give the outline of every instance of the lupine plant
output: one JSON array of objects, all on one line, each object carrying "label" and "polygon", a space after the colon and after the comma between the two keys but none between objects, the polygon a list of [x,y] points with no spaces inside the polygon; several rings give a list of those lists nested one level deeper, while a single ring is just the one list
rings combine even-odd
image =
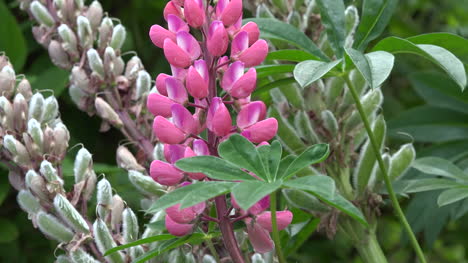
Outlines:
[{"label": "lupine plant", "polygon": [[[376,234],[382,207],[391,205],[414,250],[419,263],[426,262],[425,256],[400,206],[397,194],[405,196],[412,193],[444,189],[437,200],[440,207],[467,199],[467,173],[446,160],[430,157],[416,159],[415,145],[408,143],[393,151],[387,147],[387,125],[381,109],[384,98],[381,89],[394,67],[395,54],[406,53],[418,55],[434,63],[462,90],[467,84],[465,67],[459,57],[466,54],[465,40],[454,35],[442,33],[421,35],[408,38],[389,37],[376,42],[386,27],[397,4],[396,0],[364,0],[361,11],[347,0],[282,0],[260,1],[225,0],[169,0],[162,15],[166,24],[150,26],[148,42],[161,50],[170,66],[171,74],[161,73],[151,77],[136,54],[122,49],[128,32],[118,19],[109,17],[97,0],[87,6],[83,0],[19,0],[20,6],[35,23],[32,36],[48,51],[51,61],[58,67],[70,72],[69,95],[79,109],[102,119],[102,133],[113,127],[122,133],[132,146],[119,145],[116,154],[117,165],[128,173],[128,180],[141,197],[141,208],[131,208],[114,190],[106,175],[94,171],[92,154],[81,145],[69,147],[70,134],[60,118],[57,99],[45,91],[33,91],[26,77],[16,74],[6,56],[0,56],[0,160],[9,170],[8,181],[18,192],[17,201],[32,222],[45,236],[58,242],[57,262],[280,262],[297,261],[294,254],[317,229],[331,239],[340,232],[352,242],[363,262],[389,262]],[[71,175],[64,171],[65,157],[78,147]],[[434,177],[426,179],[404,177],[411,167]],[[249,9],[256,18],[243,19],[243,8]],[[457,219],[465,213],[463,209],[455,214]],[[134,55],[125,62],[127,53]],[[140,219],[148,219],[144,227]]]}]

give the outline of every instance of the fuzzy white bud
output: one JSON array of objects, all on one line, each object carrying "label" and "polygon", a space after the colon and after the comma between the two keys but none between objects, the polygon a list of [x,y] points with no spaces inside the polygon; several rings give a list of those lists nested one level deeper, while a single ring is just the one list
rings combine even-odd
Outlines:
[{"label": "fuzzy white bud", "polygon": [[48,27],[53,27],[55,23],[55,22],[52,16],[44,5],[43,5],[38,1],[33,1],[30,6],[30,11],[39,23]]}]

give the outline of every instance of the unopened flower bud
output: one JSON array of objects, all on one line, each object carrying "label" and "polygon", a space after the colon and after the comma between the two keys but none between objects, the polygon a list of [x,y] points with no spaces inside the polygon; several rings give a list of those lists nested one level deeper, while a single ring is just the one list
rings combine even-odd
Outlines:
[{"label": "unopened flower bud", "polygon": [[64,0],[54,0],[53,3],[57,9],[61,9],[64,5]]},{"label": "unopened flower bud", "polygon": [[69,225],[76,231],[79,233],[84,233],[86,234],[90,232],[89,228],[87,223],[82,216],[76,209],[69,201],[66,197],[60,194],[57,194],[54,199],[54,206],[56,210],[60,215],[65,222]]},{"label": "unopened flower bud", "polygon": [[72,84],[69,88],[69,94],[71,99],[80,109],[85,110],[87,109],[85,101],[86,97],[86,95],[84,91],[77,86],[73,85]]},{"label": "unopened flower bud", "polygon": [[116,153],[117,163],[119,167],[124,169],[127,170],[132,170],[143,171],[146,169],[140,165],[137,161],[133,154],[124,146],[119,146]]},{"label": "unopened flower bud", "polygon": [[156,143],[156,144],[153,151],[153,156],[154,160],[167,161],[165,158],[164,153],[164,144],[160,143]]},{"label": "unopened flower bud", "polygon": [[57,67],[64,68],[66,69],[70,67],[70,60],[68,55],[65,50],[59,42],[55,40],[52,40],[49,44],[48,48],[49,56],[50,56],[52,61]]},{"label": "unopened flower bud", "polygon": [[111,19],[107,17],[105,17],[102,21],[99,27],[99,40],[98,45],[100,49],[102,49],[107,46],[110,40],[111,40],[113,28],[113,23]]},{"label": "unopened flower bud", "polygon": [[64,255],[59,255],[56,260],[55,263],[73,263],[73,261],[68,256]]},{"label": "unopened flower bud", "polygon": [[44,137],[41,125],[38,121],[34,119],[30,119],[28,122],[27,129],[28,129],[28,133],[31,137],[33,140],[33,141],[38,147],[41,152],[43,151],[43,141]]},{"label": "unopened flower bud", "polygon": [[55,23],[54,19],[53,18],[45,6],[44,6],[38,1],[33,1],[30,6],[30,11],[39,23],[48,27],[53,27]]},{"label": "unopened flower bud", "polygon": [[132,171],[129,171],[129,179],[133,186],[144,195],[153,196],[160,196],[164,194],[165,192],[163,186],[156,182],[149,176],[143,174],[139,172],[130,170]]},{"label": "unopened flower bud", "polygon": [[88,176],[86,184],[86,187],[83,192],[83,199],[87,201],[91,199],[93,195],[94,191],[96,187],[97,177],[94,171],[93,170],[89,176]]},{"label": "unopened flower bud", "polygon": [[93,42],[93,36],[91,26],[89,21],[86,17],[82,16],[78,16],[77,19],[77,30],[80,43],[81,46],[85,49],[87,49],[91,47]]},{"label": "unopened flower bud", "polygon": [[131,209],[132,208],[126,208],[123,212],[122,217],[123,217],[122,221],[122,225],[123,231],[122,230],[123,237],[126,243],[135,242],[138,238],[139,229],[138,222],[137,218],[135,214]]},{"label": "unopened flower bud", "polygon": [[24,131],[28,117],[28,105],[26,100],[22,94],[18,93],[14,98],[13,103],[13,110],[14,128],[18,131]]},{"label": "unopened flower bud", "polygon": [[113,125],[117,127],[121,127],[123,124],[120,118],[113,108],[105,101],[102,98],[98,97],[95,101],[95,106],[98,116],[107,121]]},{"label": "unopened flower bud", "polygon": [[58,104],[57,99],[53,96],[51,96],[44,100],[44,106],[42,118],[42,122],[47,123],[48,123],[56,118],[58,114]]},{"label": "unopened flower bud", "polygon": [[60,124],[56,125],[53,130],[55,144],[54,147],[54,154],[61,159],[65,156],[68,145],[70,139],[70,135],[68,130],[64,124],[60,123]]},{"label": "unopened flower bud", "polygon": [[29,119],[33,118],[41,122],[42,120],[43,111],[44,103],[44,98],[42,94],[40,93],[35,93],[31,98],[29,105],[29,110],[28,115]]},{"label": "unopened flower bud", "polygon": [[85,90],[89,87],[89,80],[88,76],[84,70],[84,69],[81,68],[77,66],[74,66],[72,70],[71,78],[70,80],[73,85],[80,89]]},{"label": "unopened flower bud", "polygon": [[41,211],[37,215],[37,223],[40,230],[46,235],[60,242],[69,242],[73,239],[74,235],[71,229],[59,222],[59,220],[52,215],[46,213]]},{"label": "unopened flower bud", "polygon": [[82,9],[84,5],[84,0],[74,0],[76,8],[78,9]]},{"label": "unopened flower bud", "polygon": [[112,198],[112,204],[110,208],[111,210],[111,225],[113,230],[118,229],[120,229],[120,227],[122,220],[122,215],[124,208],[124,202],[120,196],[116,194]]},{"label": "unopened flower bud", "polygon": [[122,47],[125,41],[126,37],[126,31],[125,27],[120,24],[114,27],[111,39],[110,46],[116,50],[120,50]]},{"label": "unopened flower bud", "polygon": [[85,180],[86,180],[87,176],[92,172],[92,156],[87,149],[83,148],[78,151],[78,152],[75,159],[74,165],[74,169],[75,183],[79,183]]},{"label": "unopened flower bud", "polygon": [[[158,235],[163,232],[160,230],[148,227],[147,227],[145,231],[143,232],[142,237],[143,238],[147,238],[156,235]],[[166,215],[164,210],[158,212],[150,219],[150,223],[153,223],[164,220]]]},{"label": "unopened flower bud", "polygon": [[127,63],[125,71],[125,76],[126,76],[128,80],[132,81],[136,79],[138,72],[143,69],[143,66],[141,61],[138,56],[133,56]]},{"label": "unopened flower bud", "polygon": [[14,126],[13,122],[14,112],[13,107],[9,100],[6,97],[2,96],[0,98],[0,118],[1,126],[7,129],[14,129],[13,124]]},{"label": "unopened flower bud", "polygon": [[65,184],[64,183],[62,179],[59,176],[56,169],[53,166],[49,161],[45,160],[41,162],[40,169],[41,174],[44,176],[49,183],[58,183],[61,185]]},{"label": "unopened flower bud", "polygon": [[92,256],[80,248],[77,248],[79,249],[70,252],[70,256],[74,262],[93,263],[97,263],[101,262],[97,260]]},{"label": "unopened flower bud", "polygon": [[30,160],[29,155],[26,148],[22,143],[17,140],[16,140],[14,136],[8,134],[4,136],[3,141],[3,146],[11,153],[13,157],[13,161],[21,166],[25,166],[29,165]]},{"label": "unopened flower bud", "polygon": [[255,253],[251,258],[251,262],[254,263],[265,263],[265,261],[262,257],[261,254],[257,253]]},{"label": "unopened flower bud", "polygon": [[49,201],[48,192],[46,187],[46,183],[43,177],[38,174],[33,170],[29,170],[26,174],[25,179],[25,183],[26,187],[30,189],[37,197],[43,201],[47,202]]},{"label": "unopened flower bud", "polygon": [[94,49],[90,49],[87,51],[87,55],[89,66],[93,71],[93,72],[97,73],[100,78],[103,79],[104,79],[105,74],[104,71],[103,62],[97,51]]},{"label": "unopened flower bud", "polygon": [[[116,247],[116,244],[109,230],[104,221],[98,218],[93,225],[93,232],[95,240],[97,246],[99,251],[103,254],[110,249]],[[116,263],[125,262],[123,258],[123,254],[121,252],[117,252],[105,257],[108,262]]]},{"label": "unopened flower bud", "polygon": [[16,79],[15,72],[11,66],[6,66],[1,69],[0,74],[0,90],[1,94],[0,95],[5,96],[9,98],[13,93],[14,92],[15,84]]},{"label": "unopened flower bud", "polygon": [[50,29],[43,25],[39,26],[34,26],[32,29],[33,36],[37,42],[46,48],[47,48],[52,38],[52,35],[47,33]]},{"label": "unopened flower bud", "polygon": [[99,1],[93,1],[89,6],[89,7],[86,13],[86,16],[90,22],[93,29],[96,29],[99,25],[102,19],[103,15],[103,10],[102,6]]},{"label": "unopened flower bud", "polygon": [[144,94],[148,93],[151,87],[151,78],[147,71],[141,70],[143,71],[139,71],[137,76],[136,83],[136,90],[134,94],[133,98],[135,101],[141,98]]},{"label": "unopened flower bud", "polygon": [[202,262],[205,263],[216,263],[216,261],[213,256],[206,254],[203,257]]},{"label": "unopened flower bud", "polygon": [[70,29],[68,25],[64,24],[63,24],[59,26],[57,30],[63,42],[63,46],[64,50],[71,53],[72,54],[77,54],[77,39],[74,32]]},{"label": "unopened flower bud", "polygon": [[29,214],[31,215],[36,214],[40,211],[42,210],[42,208],[39,202],[35,196],[30,192],[27,190],[20,190],[17,196],[17,201],[21,208]]},{"label": "unopened flower bud", "polygon": [[129,85],[130,85],[129,81],[126,77],[121,75],[116,78],[116,81],[118,89],[124,91],[128,91]]},{"label": "unopened flower bud", "polygon": [[22,79],[24,80],[21,80],[17,87],[17,93],[22,94],[25,99],[28,100],[32,97],[32,92],[30,82],[26,79]]},{"label": "unopened flower bud", "polygon": [[104,178],[105,179],[101,179],[97,185],[97,210],[99,217],[103,219],[104,220],[106,220],[108,214],[109,214],[111,203],[112,205],[112,188],[109,182],[109,181]]}]

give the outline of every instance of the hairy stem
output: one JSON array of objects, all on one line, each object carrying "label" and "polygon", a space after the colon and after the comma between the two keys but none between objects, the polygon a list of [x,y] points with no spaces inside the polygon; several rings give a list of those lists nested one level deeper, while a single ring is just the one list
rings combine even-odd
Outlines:
[{"label": "hairy stem", "polygon": [[411,243],[419,259],[420,263],[426,263],[425,257],[423,252],[400,206],[396,195],[392,186],[392,184],[383,160],[381,156],[378,144],[376,140],[369,121],[365,113],[358,94],[357,93],[353,84],[348,76],[345,76],[344,79],[349,89],[357,108],[366,130],[380,169],[382,173],[386,188],[389,195],[397,216],[400,222],[407,233],[409,237]]},{"label": "hairy stem", "polygon": [[272,232],[273,240],[275,245],[275,249],[278,259],[279,263],[286,263],[282,250],[279,233],[277,224],[276,207],[277,203],[276,196],[276,192],[273,192],[270,196],[270,208],[271,212],[272,228]]}]

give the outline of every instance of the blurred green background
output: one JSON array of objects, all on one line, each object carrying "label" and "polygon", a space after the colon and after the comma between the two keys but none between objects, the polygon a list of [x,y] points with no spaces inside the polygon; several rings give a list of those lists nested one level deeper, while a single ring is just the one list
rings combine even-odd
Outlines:
[{"label": "blurred green background", "polygon": [[[21,11],[15,1],[7,0],[0,0],[0,50],[5,50],[13,62],[17,74],[24,73],[32,83],[33,89],[50,89],[59,99],[61,116],[72,135],[70,146],[83,143],[94,156],[97,172],[106,174],[117,191],[135,207],[138,207],[138,197],[132,189],[127,187],[127,176],[119,169],[115,167],[115,150],[123,138],[117,131],[112,130],[104,134],[98,133],[100,122],[97,117],[90,117],[76,109],[69,98],[65,88],[68,81],[68,72],[58,69],[51,64],[47,51],[37,44],[30,33],[32,25],[25,12]],[[468,262],[468,215],[454,222],[448,219],[451,207],[440,209],[436,207],[437,193],[418,194],[411,202],[402,199],[404,206],[411,205],[413,209],[408,215],[422,240],[426,241],[424,246],[429,256],[429,262]],[[53,262],[56,243],[45,239],[39,231],[34,229],[26,214],[21,211],[15,200],[16,192],[8,186],[7,171],[2,167],[0,179],[0,262]],[[384,112],[390,128],[402,127],[409,122],[419,118],[421,113],[416,111],[422,108],[445,107],[425,96],[438,87],[431,87],[432,82],[427,83],[427,73],[420,73],[434,70],[433,66],[426,62],[410,56],[401,56],[396,60],[397,64],[390,80],[384,87],[385,99]],[[468,0],[402,0],[385,34],[404,37],[430,32],[452,32],[468,38]],[[148,37],[149,26],[162,23],[162,9],[167,2],[163,0],[101,0],[103,7],[112,17],[120,19],[127,29],[129,37],[123,50],[136,50],[150,74],[155,77],[159,72],[167,72],[169,68],[162,55],[162,51],[152,45]],[[314,234],[297,253],[297,262],[359,262],[357,255],[345,238],[339,235],[333,240],[328,240],[323,234]],[[382,221],[379,226],[379,237],[385,250],[392,262],[416,262],[413,253],[402,236],[402,231],[390,209],[386,207],[383,211]],[[466,145],[459,150],[466,152],[468,133],[462,135],[456,142],[448,138],[442,141],[420,140],[417,134],[412,133],[412,137],[393,136],[389,144],[397,144],[414,140],[418,148],[418,156],[436,155],[456,161],[465,169],[468,165],[464,158],[453,159],[458,152],[446,150],[454,145]],[[466,124],[467,117],[442,126],[447,132],[458,131],[457,121]],[[468,116],[468,94],[456,94],[456,98],[466,103],[466,110],[461,118]],[[443,86],[451,84],[449,80],[436,77],[434,81]],[[448,106],[447,112],[438,119],[444,120],[452,111]],[[65,170],[71,171],[72,158],[66,164]],[[74,148],[69,153],[73,157],[79,148]],[[355,2],[358,6],[360,1],[345,1],[349,4]],[[430,124],[436,125],[437,120],[429,120]],[[431,134],[422,134],[427,137]]]}]

